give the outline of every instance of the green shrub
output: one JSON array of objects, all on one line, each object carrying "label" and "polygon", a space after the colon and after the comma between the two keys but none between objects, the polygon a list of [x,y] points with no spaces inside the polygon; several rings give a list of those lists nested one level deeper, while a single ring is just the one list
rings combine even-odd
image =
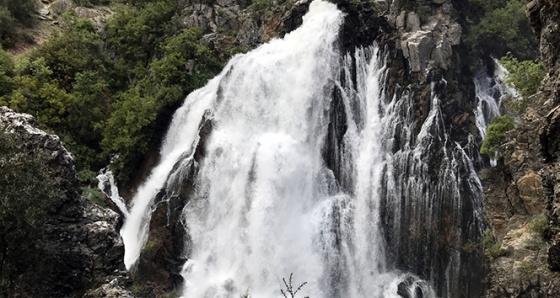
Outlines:
[{"label": "green shrub", "polygon": [[52,72],[48,77],[57,81],[59,86],[63,88],[67,91],[71,91],[73,85],[77,74],[86,71],[96,71],[102,75],[109,66],[103,51],[103,44],[100,36],[91,20],[77,17],[73,12],[63,14],[62,30],[57,32],[38,48],[30,53],[29,58],[35,60],[40,58],[44,59],[45,64]]},{"label": "green shrub", "polygon": [[51,69],[46,65],[44,57],[33,60],[22,58],[16,66],[16,71],[17,75],[13,78],[13,89],[11,94],[4,96],[4,100],[8,106],[16,111],[28,113],[34,115],[44,128],[49,128],[54,129],[59,126],[66,112],[66,108],[69,103],[73,101],[73,97],[64,90],[59,88],[55,81],[48,78],[52,73]]},{"label": "green shrub", "polygon": [[86,198],[91,202],[99,206],[104,207],[108,207],[108,206],[105,201],[105,198],[101,191],[98,188],[94,187],[84,186],[86,187],[82,187],[82,195]]},{"label": "green shrub", "polygon": [[531,221],[531,230],[535,233],[539,235],[543,235],[545,231],[548,227],[548,222],[546,214],[544,212],[539,214],[535,215]]},{"label": "green shrub", "polygon": [[500,248],[500,245],[495,238],[491,230],[492,229],[486,228],[484,237],[481,243],[485,253],[487,257],[491,260],[497,259],[497,258],[505,256],[507,256],[511,253],[507,250],[503,249]]},{"label": "green shrub", "polygon": [[469,28],[465,38],[465,42],[469,48],[473,49],[472,57],[478,57],[482,54],[500,57],[504,56],[508,52],[512,52],[514,56],[523,59],[534,59],[538,54],[538,45],[525,13],[524,3],[520,0],[508,0],[510,1],[496,0],[487,1],[479,0],[474,1],[469,1],[470,8],[469,17],[476,23]]},{"label": "green shrub", "polygon": [[110,4],[111,0],[74,0],[75,3],[79,6],[92,7],[96,5],[106,5]]},{"label": "green shrub", "polygon": [[[12,80],[14,68],[14,64],[10,54],[4,51],[0,47],[0,98],[4,95],[11,93],[12,89]],[[2,100],[0,99],[0,103]]]},{"label": "green shrub", "polygon": [[506,56],[502,57],[499,61],[508,71],[505,78],[505,83],[510,86],[518,90],[524,99],[536,93],[540,84],[546,73],[546,68],[541,61],[531,60],[520,61],[509,52],[508,52]]},{"label": "green shrub", "polygon": [[147,66],[151,58],[154,56],[157,46],[166,35],[172,33],[174,24],[171,20],[177,10],[177,2],[169,0],[164,1],[160,1],[150,2],[138,8],[122,8],[117,10],[115,14],[108,22],[106,27],[107,39],[107,44],[110,50],[113,51],[117,58],[117,66],[119,71],[125,78],[130,79],[142,77],[146,75]]},{"label": "green shrub", "polygon": [[149,131],[149,125],[155,120],[158,111],[154,98],[141,96],[138,89],[133,87],[133,88],[119,95],[113,105],[113,112],[109,118],[102,124],[103,138],[101,144],[105,152],[115,152],[119,154],[119,157],[113,165],[121,181],[126,181],[128,177],[135,168],[133,165],[138,163],[141,156],[147,152],[151,142],[151,131]]},{"label": "green shrub", "polygon": [[486,155],[490,157],[494,157],[499,150],[505,139],[507,133],[515,127],[515,121],[508,114],[503,116],[499,116],[494,118],[492,122],[487,128],[486,132],[486,136],[481,146],[480,153]]},{"label": "green shrub", "polygon": [[52,212],[56,202],[61,196],[58,185],[46,163],[38,152],[22,150],[19,138],[15,135],[4,132],[0,126],[0,262],[2,270],[0,277],[0,294],[9,293],[14,283],[20,275],[33,269],[41,260],[44,232],[48,212]]}]

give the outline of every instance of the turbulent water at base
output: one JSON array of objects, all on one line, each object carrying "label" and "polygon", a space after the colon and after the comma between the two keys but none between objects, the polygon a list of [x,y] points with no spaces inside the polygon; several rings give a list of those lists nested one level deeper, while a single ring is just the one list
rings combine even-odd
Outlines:
[{"label": "turbulent water at base", "polygon": [[[184,222],[189,240],[183,269],[184,297],[238,297],[247,291],[254,297],[279,297],[283,279],[293,273],[295,286],[307,282],[300,292],[303,296],[332,298],[339,297],[436,297],[434,286],[439,289],[440,296],[452,296],[459,291],[464,256],[458,248],[449,252],[441,244],[457,248],[480,235],[483,228],[480,200],[481,187],[470,158],[472,147],[448,141],[438,97],[434,91],[429,115],[420,121],[415,116],[413,98],[408,91],[386,97],[385,59],[376,46],[356,49],[353,53],[339,53],[339,35],[344,15],[332,4],[317,0],[311,4],[301,27],[281,39],[276,39],[244,55],[238,55],[206,86],[190,94],[175,115],[161,150],[162,159],[133,199],[133,205],[121,232],[126,247],[125,262],[128,269],[135,263],[147,238],[147,228],[155,198],[162,190],[176,195],[187,177],[193,177],[195,187],[184,210]],[[211,134],[201,141],[201,129],[210,122]],[[198,146],[204,146],[205,153],[200,165],[196,156]]]}]

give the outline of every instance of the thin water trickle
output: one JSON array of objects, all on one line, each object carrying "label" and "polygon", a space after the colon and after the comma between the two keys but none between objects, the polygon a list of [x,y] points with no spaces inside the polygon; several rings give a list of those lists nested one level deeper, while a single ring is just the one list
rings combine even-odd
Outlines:
[{"label": "thin water trickle", "polygon": [[96,178],[99,180],[98,187],[106,196],[110,198],[113,203],[114,203],[125,218],[128,217],[129,211],[122,197],[120,196],[118,187],[117,187],[112,171],[106,169],[102,169],[99,174]]}]

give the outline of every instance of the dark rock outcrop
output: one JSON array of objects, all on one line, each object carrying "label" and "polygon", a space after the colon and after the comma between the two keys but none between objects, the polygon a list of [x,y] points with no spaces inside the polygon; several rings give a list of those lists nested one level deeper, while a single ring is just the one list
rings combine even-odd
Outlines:
[{"label": "dark rock outcrop", "polygon": [[5,107],[0,107],[0,125],[4,132],[16,134],[22,139],[21,149],[36,151],[46,162],[61,192],[61,196],[55,203],[48,215],[44,233],[46,238],[41,251],[42,262],[33,266],[35,270],[25,274],[18,279],[13,296],[56,297],[68,297],[82,294],[91,287],[108,282],[118,275],[125,275],[123,262],[124,246],[116,229],[120,217],[113,211],[97,206],[81,196],[81,192],[76,176],[73,156],[65,148],[57,136],[48,134],[38,128],[38,124],[31,115],[16,113]]}]

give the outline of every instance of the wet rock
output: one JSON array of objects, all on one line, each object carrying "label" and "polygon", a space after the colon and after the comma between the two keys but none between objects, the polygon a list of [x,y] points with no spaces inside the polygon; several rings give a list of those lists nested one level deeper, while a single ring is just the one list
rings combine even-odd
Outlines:
[{"label": "wet rock", "polygon": [[97,288],[87,291],[83,297],[84,298],[102,298],[106,297],[115,298],[132,298],[137,297],[130,289],[132,285],[132,281],[131,280],[126,272],[117,272],[118,276]]}]

